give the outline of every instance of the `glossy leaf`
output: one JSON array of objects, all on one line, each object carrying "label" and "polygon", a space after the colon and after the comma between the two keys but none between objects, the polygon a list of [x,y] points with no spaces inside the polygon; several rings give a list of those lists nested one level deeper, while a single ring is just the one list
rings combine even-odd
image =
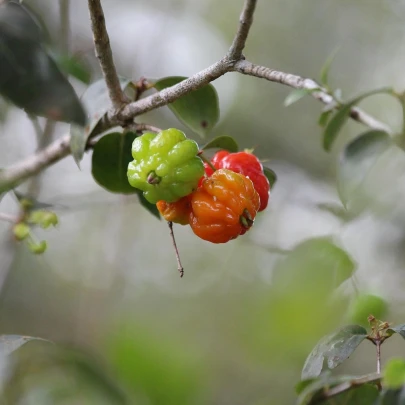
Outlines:
[{"label": "glossy leaf", "polygon": [[321,339],[306,359],[302,372],[302,380],[319,376],[323,369],[325,360],[326,360],[328,369],[333,369],[346,360],[355,350],[363,340],[367,337],[367,333],[366,329],[358,325],[349,325]]},{"label": "glossy leaf", "polygon": [[107,190],[114,193],[135,194],[138,190],[130,186],[127,176],[127,170],[129,162],[133,160],[131,153],[132,143],[136,137],[136,133],[128,132],[124,134],[120,133],[111,133],[104,136],[97,142],[94,148],[92,158],[92,173],[93,177],[98,184]]},{"label": "glossy leaf", "polygon": [[147,201],[143,195],[143,191],[139,190],[137,192],[140,204],[145,208],[154,216],[158,219],[161,220],[161,217],[160,213],[155,204],[152,204]]},{"label": "glossy leaf", "polygon": [[361,101],[365,98],[377,94],[383,93],[392,94],[392,88],[383,88],[370,91],[361,95],[341,106],[341,107],[330,120],[327,125],[324,131],[323,138],[323,146],[326,151],[330,150],[339,132],[348,119],[352,108]]},{"label": "glossy leaf", "polygon": [[400,335],[404,340],[405,338],[405,324],[401,324],[396,326],[395,326],[388,329],[388,332],[391,333],[396,333],[400,334]]},{"label": "glossy leaf", "polygon": [[216,148],[226,150],[232,153],[238,152],[239,148],[237,143],[233,137],[224,135],[225,136],[220,136],[215,138],[204,145],[201,149],[203,150],[212,149]]},{"label": "glossy leaf", "polygon": [[267,167],[263,167],[263,171],[265,176],[266,176],[269,181],[270,185],[270,189],[273,189],[274,186],[277,181],[277,176],[275,172],[271,169]]},{"label": "glossy leaf", "polygon": [[[111,107],[111,103],[106,85],[104,79],[100,79],[89,86],[81,98],[81,100],[85,108],[88,120],[88,123],[85,128],[74,125],[71,126],[70,133],[71,137],[70,142],[70,146],[74,159],[78,166],[83,156],[88,139],[100,120]],[[132,86],[132,82],[128,79],[120,78],[121,88],[130,96],[129,92]]]},{"label": "glossy leaf", "polygon": [[0,7],[0,94],[17,106],[23,109],[30,114],[41,116],[58,121],[70,122],[84,127],[86,120],[84,110],[70,83],[59,70],[55,62],[47,53],[43,47],[41,30],[35,19],[21,4],[13,2],[3,2]]},{"label": "glossy leaf", "polygon": [[28,336],[16,335],[0,335],[0,356],[8,356],[16,350],[20,348],[27,343],[31,341],[39,341],[51,343],[50,341],[41,338]]},{"label": "glossy leaf", "polygon": [[318,125],[322,127],[322,128],[326,126],[331,115],[333,111],[332,108],[331,110],[327,110],[322,112],[319,117],[318,121]]},{"label": "glossy leaf", "polygon": [[[204,138],[210,132],[219,120],[219,104],[217,92],[212,84],[208,84],[202,88],[185,95],[168,105],[177,118],[192,130]],[[154,83],[154,87],[159,91],[172,86],[181,82],[188,78],[179,76],[173,76],[160,79]]]},{"label": "glossy leaf", "polygon": [[346,146],[341,156],[337,170],[338,192],[341,200],[347,209],[353,212],[361,211],[366,203],[367,197],[361,199],[360,191],[363,184],[370,171],[384,152],[388,150],[392,144],[391,140],[385,132],[379,131],[368,131],[358,137]]},{"label": "glossy leaf", "polygon": [[321,69],[320,76],[320,80],[322,85],[327,87],[328,85],[328,79],[329,73],[332,63],[334,60],[337,54],[340,49],[340,46],[337,46],[328,57],[325,62]]},{"label": "glossy leaf", "polygon": [[284,102],[284,106],[287,107],[302,99],[302,98],[315,92],[321,90],[318,88],[314,88],[310,89],[304,88],[302,89],[295,89],[289,93]]}]

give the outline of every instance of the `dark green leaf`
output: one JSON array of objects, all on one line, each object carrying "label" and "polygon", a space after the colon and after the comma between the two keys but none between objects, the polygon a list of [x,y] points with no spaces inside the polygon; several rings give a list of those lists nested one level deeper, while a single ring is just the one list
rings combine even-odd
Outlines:
[{"label": "dark green leaf", "polygon": [[381,394],[380,397],[379,401],[372,405],[405,405],[405,386],[400,387],[402,388],[394,389],[384,389]]},{"label": "dark green leaf", "polygon": [[341,107],[330,120],[327,125],[324,131],[323,138],[323,145],[325,150],[329,151],[339,132],[348,119],[352,108],[361,101],[365,98],[373,95],[383,93],[392,94],[392,88],[383,88],[370,91],[361,95],[341,106]]},{"label": "dark green leaf", "polygon": [[42,45],[40,28],[31,15],[19,3],[5,2],[0,5],[0,94],[28,113],[59,121],[70,122],[83,126],[86,121],[85,113],[71,85],[59,70],[53,59],[47,54]]},{"label": "dark green leaf", "polygon": [[137,192],[140,204],[145,208],[154,216],[158,219],[161,220],[161,217],[160,213],[155,204],[152,204],[147,201],[143,195],[143,193],[141,190],[137,190]]},{"label": "dark green leaf", "polygon": [[34,340],[39,341],[51,343],[50,341],[41,338],[35,337],[16,335],[0,335],[0,356],[7,356],[27,343]]},{"label": "dark green leaf", "polygon": [[289,106],[298,101],[304,97],[313,93],[320,90],[319,88],[314,88],[310,89],[305,88],[301,89],[295,89],[289,93],[284,102],[284,106],[288,107]]},{"label": "dark green leaf", "polygon": [[368,384],[360,386],[354,386],[341,393],[337,395],[331,396],[331,398],[318,403],[318,405],[373,405],[379,395],[378,388],[374,385]]},{"label": "dark green leaf", "polygon": [[405,385],[405,360],[401,358],[391,358],[387,363],[384,370],[384,375],[383,382],[384,388],[397,389],[404,385]]},{"label": "dark green leaf", "polygon": [[333,369],[347,359],[367,336],[367,332],[366,329],[358,325],[349,325],[332,334],[321,339],[306,359],[302,372],[302,379],[313,378],[319,376],[322,371],[325,359],[329,369]]},{"label": "dark green leaf", "polygon": [[269,181],[270,185],[270,189],[273,189],[274,186],[277,181],[277,176],[275,172],[271,169],[266,167],[263,167],[263,171],[265,176],[266,176]]},{"label": "dark green leaf", "polygon": [[392,144],[391,140],[385,132],[379,131],[368,131],[358,137],[346,146],[341,156],[337,170],[338,190],[339,196],[346,208],[352,212],[361,211],[367,202],[368,197],[361,199],[360,193],[361,187],[364,181],[371,169],[376,163],[380,157]]},{"label": "dark green leaf", "polygon": [[309,378],[311,379],[307,379],[299,381],[295,386],[296,395],[302,393],[304,389],[305,389],[312,384],[317,381],[317,378]]},{"label": "dark green leaf", "polygon": [[[82,96],[81,100],[85,107],[88,119],[88,123],[85,128],[74,125],[71,126],[70,135],[71,135],[70,146],[72,154],[78,166],[83,156],[86,147],[87,141],[89,137],[101,119],[111,106],[108,90],[106,85],[104,79],[100,79],[89,86]],[[121,88],[127,92],[132,85],[132,82],[128,79],[120,78]]]},{"label": "dark green leaf", "polygon": [[403,339],[405,339],[405,324],[402,324],[395,326],[388,329],[388,332],[395,333],[396,333],[400,334]]},{"label": "dark green leaf", "polygon": [[321,69],[320,76],[320,80],[322,85],[326,87],[328,86],[328,77],[329,73],[332,63],[338,52],[340,48],[340,46],[336,47],[328,57],[325,62]]},{"label": "dark green leaf", "polygon": [[116,193],[133,194],[137,193],[137,189],[130,186],[127,176],[127,170],[129,162],[133,160],[131,152],[132,143],[136,137],[136,133],[129,132],[125,133],[111,133],[102,137],[95,145],[92,157],[92,173],[93,177],[97,183],[108,191]]},{"label": "dark green leaf", "polygon": [[62,54],[57,54],[55,57],[57,63],[60,68],[66,75],[70,75],[82,82],[86,84],[90,84],[91,78],[91,73],[88,67],[78,58],[74,56],[70,56]]},{"label": "dark green leaf", "polygon": [[318,121],[318,125],[322,127],[325,127],[328,121],[331,114],[332,114],[333,110],[332,109],[330,110],[323,111],[319,117]]},{"label": "dark green leaf", "polygon": [[222,149],[226,150],[232,153],[238,152],[239,148],[237,143],[233,137],[224,135],[226,136],[221,136],[217,137],[210,141],[201,148],[203,150],[211,149],[215,148]]},{"label": "dark green leaf", "polygon": [[[179,99],[168,105],[178,119],[196,133],[203,137],[209,133],[219,120],[219,105],[217,92],[212,84],[208,84],[202,88],[180,97]],[[181,82],[188,78],[177,76],[163,78],[154,83],[154,87],[159,91],[172,86]]]}]

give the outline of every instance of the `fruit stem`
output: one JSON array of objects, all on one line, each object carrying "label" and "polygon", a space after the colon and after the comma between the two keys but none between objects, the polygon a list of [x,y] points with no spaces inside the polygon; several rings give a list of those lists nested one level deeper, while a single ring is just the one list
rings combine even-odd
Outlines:
[{"label": "fruit stem", "polygon": [[177,261],[178,269],[181,279],[184,275],[184,269],[181,262],[180,257],[179,251],[178,250],[176,241],[174,236],[173,227],[173,222],[169,221],[168,220],[168,225],[170,232],[170,234],[175,252]]},{"label": "fruit stem", "polygon": [[203,151],[200,151],[198,154],[199,157],[200,155],[201,160],[204,162],[215,172],[217,169],[211,162],[209,159],[204,156]]}]

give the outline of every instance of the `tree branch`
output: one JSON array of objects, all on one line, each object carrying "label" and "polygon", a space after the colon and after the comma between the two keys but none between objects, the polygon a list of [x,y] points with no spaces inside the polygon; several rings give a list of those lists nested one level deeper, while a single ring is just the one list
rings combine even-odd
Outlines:
[{"label": "tree branch", "polygon": [[88,0],[88,4],[90,13],[91,23],[96,53],[97,58],[98,58],[109,93],[110,98],[115,110],[119,108],[128,101],[121,88],[114,63],[108,34],[106,28],[104,15],[100,0]]},{"label": "tree branch", "polygon": [[232,44],[229,50],[227,55],[230,60],[235,61],[239,60],[242,56],[242,52],[245,46],[246,41],[249,33],[250,28],[253,22],[253,16],[256,6],[257,0],[245,0],[244,6],[240,17],[238,29]]},{"label": "tree branch", "polygon": [[[267,67],[256,65],[248,61],[241,60],[235,63],[233,70],[240,73],[268,80],[269,81],[283,84],[296,89],[310,89],[320,88],[320,85],[313,80],[308,78],[304,78],[290,73],[287,73],[271,69]],[[372,129],[384,131],[388,133],[393,133],[390,127],[354,106],[351,110],[350,115],[352,119],[359,122]],[[311,93],[312,96],[326,105],[333,103],[333,97],[322,88],[318,93],[318,91]]]},{"label": "tree branch", "polygon": [[[139,115],[166,105],[189,93],[202,87],[228,72],[237,72],[289,86],[296,89],[312,89],[320,87],[315,81],[292,74],[271,69],[243,60],[242,52],[251,26],[256,0],[245,0],[238,31],[227,55],[217,62],[180,83],[144,98],[125,105],[124,95],[120,86],[114,65],[102,9],[99,0],[88,0],[91,17],[96,49],[114,107],[104,116],[91,135],[87,145],[89,149],[97,142],[95,137],[105,131],[113,127],[126,125]],[[0,171],[0,193],[15,187],[28,178],[70,154],[70,135],[65,135],[37,153]],[[358,108],[353,108],[350,114],[351,118],[373,129],[381,130],[391,133],[391,129],[385,124],[372,117]],[[335,100],[323,89],[310,94],[326,105],[330,105]],[[138,130],[153,130],[151,126],[144,124],[134,124],[135,128],[139,125]]]}]

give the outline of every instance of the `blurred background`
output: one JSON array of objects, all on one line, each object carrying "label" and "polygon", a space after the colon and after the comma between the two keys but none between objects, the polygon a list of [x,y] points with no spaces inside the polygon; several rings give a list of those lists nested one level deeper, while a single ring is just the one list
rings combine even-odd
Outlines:
[{"label": "blurred background", "polygon": [[[350,321],[346,311],[357,290],[382,296],[390,308],[384,319],[397,323],[405,322],[404,222],[370,212],[348,219],[338,213],[343,209],[336,190],[336,167],[338,155],[345,144],[365,129],[353,121],[346,125],[331,153],[322,150],[321,129],[316,122],[323,106],[309,97],[287,108],[282,105],[290,90],[284,86],[231,72],[213,83],[220,97],[221,119],[211,136],[232,135],[242,148],[250,148],[276,172],[279,179],[271,193],[269,208],[258,216],[254,228],[245,236],[224,245],[214,245],[196,238],[189,227],[174,227],[186,276],[180,280],[167,226],[142,208],[136,196],[112,195],[96,184],[91,175],[91,154],[87,152],[79,170],[71,156],[54,165],[37,178],[35,188],[39,200],[53,205],[60,222],[56,230],[38,231],[38,237],[48,240],[48,251],[42,256],[35,256],[12,239],[9,223],[0,222],[0,333],[38,336],[58,343],[77,346],[93,355],[104,371],[140,404],[270,404],[293,403],[304,360],[318,339]],[[404,91],[405,37],[405,5],[400,0],[313,0],[304,2],[271,0],[259,1],[244,55],[254,63],[316,79],[325,60],[340,45],[330,73],[331,87],[341,89],[345,100],[375,87],[392,86],[399,91]],[[103,6],[118,73],[135,81],[142,76],[153,79],[171,75],[190,75],[221,59],[233,39],[243,0],[103,0]],[[348,280],[336,291],[325,291],[322,279],[306,269],[305,277],[295,277],[301,264],[282,265],[289,251],[308,238],[328,236],[351,257],[356,266],[355,280]],[[33,153],[37,147],[34,128],[24,112],[2,103],[0,166],[5,167]],[[121,403],[93,387],[89,392],[81,379],[68,379],[55,373],[43,380],[30,381],[30,391],[19,404],[57,403],[49,397],[50,387],[75,392],[63,404]],[[93,82],[102,76],[94,54],[86,1],[70,0],[69,15],[70,33],[69,52],[80,55],[91,71]],[[60,4],[65,1],[26,0],[26,4],[42,18],[54,49],[64,46],[61,31]],[[364,101],[361,106],[397,131],[402,127],[401,105],[383,94]],[[375,371],[374,347],[366,342],[339,371],[357,374]],[[161,128],[177,127],[201,144],[206,142],[180,124],[166,106],[138,119]],[[400,338],[394,337],[383,347],[383,360],[405,352]],[[19,209],[11,193],[1,200],[0,211],[13,214]],[[70,128],[66,124],[56,124],[54,138],[64,135]],[[87,87],[72,78],[78,96]],[[29,183],[18,189],[27,193]]]}]

